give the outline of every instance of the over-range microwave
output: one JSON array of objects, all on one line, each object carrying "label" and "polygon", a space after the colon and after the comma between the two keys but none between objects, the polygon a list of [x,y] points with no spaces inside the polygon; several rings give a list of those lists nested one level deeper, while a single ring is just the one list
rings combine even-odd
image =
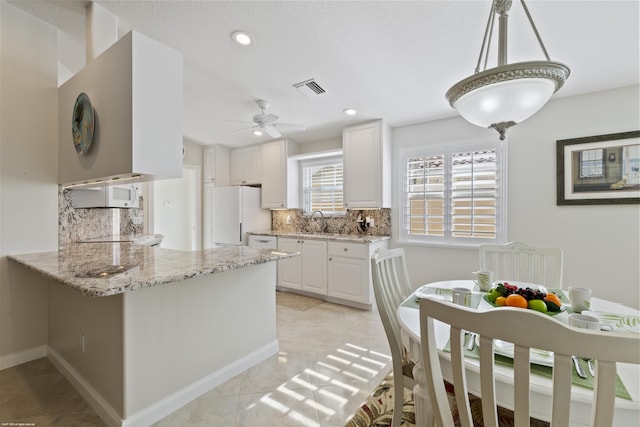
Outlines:
[{"label": "over-range microwave", "polygon": [[137,184],[120,184],[107,186],[76,189],[71,189],[71,200],[73,208],[97,208],[101,207],[108,208],[135,208],[139,207],[139,193]]}]

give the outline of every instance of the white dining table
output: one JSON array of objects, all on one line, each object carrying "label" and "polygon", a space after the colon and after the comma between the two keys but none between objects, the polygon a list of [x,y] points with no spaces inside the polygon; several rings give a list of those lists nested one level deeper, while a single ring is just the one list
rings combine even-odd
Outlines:
[{"label": "white dining table", "polygon": [[[426,386],[421,354],[419,309],[401,305],[397,311],[401,329],[402,342],[407,349],[409,358],[414,362],[414,378],[416,382],[414,389],[414,396],[417,427],[432,426],[431,406]],[[627,427],[640,425],[640,370],[638,365],[618,364],[618,374],[633,400],[627,400],[616,396],[615,404],[614,426]],[[550,421],[551,407],[552,379],[543,376],[532,374],[530,378],[530,407],[532,417],[546,421]],[[593,390],[573,384],[572,389],[570,409],[570,426],[590,425]],[[512,410],[514,406],[513,397],[513,368],[496,363],[495,368],[497,403],[501,406]],[[621,304],[594,297],[591,302],[591,310],[616,314],[640,316],[640,311],[625,306]],[[480,396],[479,367],[479,359],[465,358],[467,384],[471,393]],[[416,293],[427,288],[448,289],[459,287],[474,289],[476,284],[471,280],[452,280],[430,283],[417,289],[408,299],[417,299]],[[436,342],[439,348],[445,348],[449,338],[448,326],[436,320]],[[444,379],[452,383],[450,353],[441,350],[440,358]],[[490,310],[494,307],[480,297],[477,310]],[[566,311],[555,316],[559,321],[568,322],[568,315]]]}]

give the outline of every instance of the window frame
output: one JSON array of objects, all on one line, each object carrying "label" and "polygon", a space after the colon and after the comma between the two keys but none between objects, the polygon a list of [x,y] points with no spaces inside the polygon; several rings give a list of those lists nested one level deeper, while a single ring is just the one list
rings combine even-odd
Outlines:
[{"label": "window frame", "polygon": [[[593,149],[581,150],[579,153],[579,178],[583,179],[596,178],[601,178],[605,177],[605,163],[604,148],[591,148]],[[598,173],[585,173],[585,171],[593,171],[594,169]],[[594,158],[590,158],[592,154],[597,156]]]},{"label": "window frame", "polygon": [[[453,143],[440,143],[406,147],[399,150],[399,179],[397,203],[399,213],[397,218],[398,236],[397,241],[401,244],[411,244],[424,246],[453,247],[460,247],[464,248],[477,247],[483,244],[501,244],[507,241],[507,143],[496,138]],[[467,151],[476,151],[495,148],[496,152],[496,238],[462,237],[452,237],[452,182],[451,159],[452,154]],[[409,234],[407,193],[408,159],[413,157],[430,156],[438,155],[445,155],[445,174],[444,215],[445,231],[444,236],[433,236]]]},{"label": "window frame", "polygon": [[300,197],[302,214],[308,216],[312,215],[313,211],[307,212],[305,193],[305,167],[309,167],[327,165],[333,165],[341,162],[343,169],[343,182],[342,186],[343,202],[342,206],[344,210],[343,212],[335,211],[328,212],[322,211],[323,215],[328,216],[345,216],[347,212],[346,208],[344,206],[344,158],[342,154],[335,155],[322,157],[309,158],[299,161]]}]

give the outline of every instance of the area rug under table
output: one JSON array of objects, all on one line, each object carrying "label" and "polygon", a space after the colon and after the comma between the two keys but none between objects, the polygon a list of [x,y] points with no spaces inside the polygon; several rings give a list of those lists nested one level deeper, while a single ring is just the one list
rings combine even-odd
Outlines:
[{"label": "area rug under table", "polygon": [[[344,427],[391,427],[393,412],[393,376],[391,372],[374,390],[351,418],[347,422]],[[403,411],[401,422],[401,427],[415,427],[415,408],[412,390],[404,388]],[[482,400],[469,394],[469,401],[474,427],[484,427],[482,416]],[[452,384],[444,383],[455,426],[461,425],[455,400],[455,393]],[[507,409],[498,406],[498,426],[503,427],[514,427],[514,422],[513,412]],[[529,427],[550,427],[547,422],[531,418]]]},{"label": "area rug under table", "polygon": [[[387,427],[391,425],[393,415],[394,397],[393,376],[390,372],[373,391],[368,398],[345,425],[345,427]],[[403,410],[401,426],[406,427],[415,427],[415,413],[413,395],[411,390],[404,388]]]}]

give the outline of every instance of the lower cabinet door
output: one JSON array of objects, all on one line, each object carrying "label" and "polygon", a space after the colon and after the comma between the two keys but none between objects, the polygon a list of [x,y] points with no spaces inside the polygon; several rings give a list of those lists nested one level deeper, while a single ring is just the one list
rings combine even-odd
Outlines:
[{"label": "lower cabinet door", "polygon": [[301,246],[301,272],[302,290],[322,295],[327,295],[327,242],[318,240],[303,240]]},{"label": "lower cabinet door", "polygon": [[[278,261],[278,286],[295,289],[301,289],[301,270],[300,257],[294,257]],[[296,239],[278,238],[278,249],[287,252],[300,252],[300,242]]]},{"label": "lower cabinet door", "polygon": [[362,303],[367,304],[371,304],[369,293],[367,287],[367,264],[366,260],[353,258],[330,256],[328,263],[328,295],[334,297]]}]

